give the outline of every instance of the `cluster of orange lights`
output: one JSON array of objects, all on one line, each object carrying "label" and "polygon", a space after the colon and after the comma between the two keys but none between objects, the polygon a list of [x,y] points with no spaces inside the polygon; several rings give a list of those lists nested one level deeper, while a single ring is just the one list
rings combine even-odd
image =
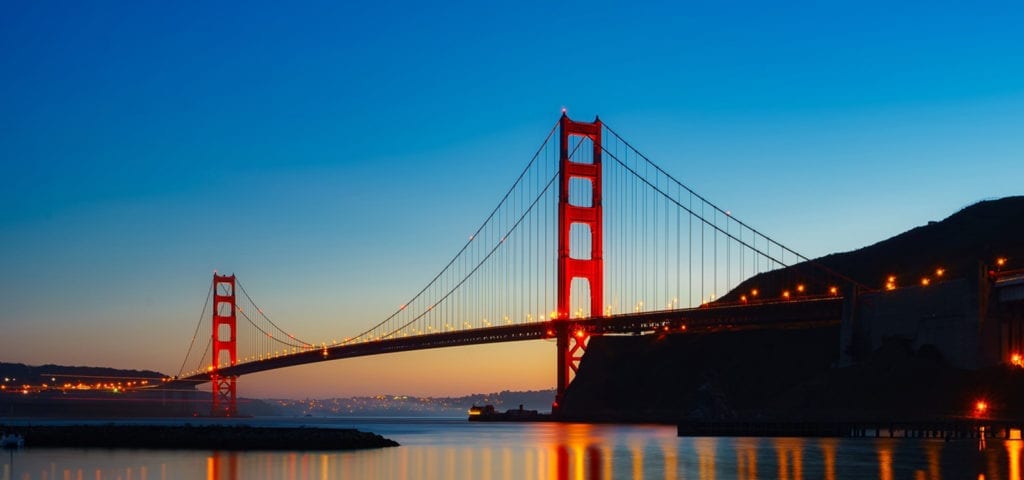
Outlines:
[{"label": "cluster of orange lights", "polygon": [[[807,293],[808,289],[805,284],[799,283],[792,290],[788,289],[784,289],[780,294],[780,298],[784,300],[791,300],[794,296]],[[758,289],[754,288],[747,294],[741,294],[739,298],[741,303],[748,303],[758,298],[760,293]],[[839,294],[839,290],[837,286],[829,286],[826,293],[831,296],[836,296]]]},{"label": "cluster of orange lights", "polygon": [[[946,275],[947,271],[944,267],[937,267],[931,276],[921,276],[919,283],[922,286],[929,286],[935,281],[942,278]],[[884,287],[887,291],[895,290],[897,287],[897,279],[896,275],[889,275],[886,279]],[[995,258],[995,263],[997,270],[1000,269],[1006,265],[1008,260],[1004,257]]]},{"label": "cluster of orange lights", "polygon": [[892,275],[891,275],[887,277],[885,285],[885,289],[888,290],[895,290],[896,288],[896,276]]},{"label": "cluster of orange lights", "polygon": [[88,384],[80,381],[76,383],[65,383],[61,385],[45,383],[35,385],[25,384],[8,389],[8,385],[0,385],[0,391],[7,391],[24,394],[40,392],[53,389],[58,389],[63,391],[74,390],[106,390],[116,393],[122,392],[129,388],[149,384],[148,380],[141,380],[139,381],[117,382],[97,382],[92,384]]},{"label": "cluster of orange lights", "polygon": [[[945,268],[940,267],[935,269],[932,276],[922,276],[919,281],[920,286],[928,286],[932,284],[934,280],[932,279],[940,279],[945,276],[946,272]],[[884,287],[886,291],[891,291],[897,288],[897,275],[889,275],[886,279]]]},{"label": "cluster of orange lights", "polygon": [[1024,357],[1019,353],[1013,353],[1010,358],[1010,363],[1012,366],[1024,368]]},{"label": "cluster of orange lights", "polygon": [[[940,267],[941,268],[937,268],[934,272],[934,278],[939,279],[945,275],[946,271],[945,269]],[[921,286],[929,286],[932,282],[932,278],[926,276],[921,278],[920,282]]]}]

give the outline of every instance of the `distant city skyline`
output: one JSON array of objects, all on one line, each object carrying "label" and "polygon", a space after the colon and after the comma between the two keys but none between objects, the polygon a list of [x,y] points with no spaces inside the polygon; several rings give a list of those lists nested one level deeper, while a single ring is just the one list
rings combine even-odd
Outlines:
[{"label": "distant city skyline", "polygon": [[[562,112],[584,121],[598,116],[677,178],[755,227],[808,257],[859,248],[952,213],[978,200],[1024,193],[1024,82],[1024,6],[1009,1],[978,5],[890,2],[631,6],[533,3],[510,7],[401,3],[208,5],[198,8],[149,3],[28,4],[5,5],[0,27],[0,180],[0,361],[105,366],[177,373],[214,270],[236,274],[271,317],[311,342],[329,341],[357,333],[388,315],[434,276],[495,205]],[[454,348],[343,360],[247,376],[239,383],[242,396],[292,398],[395,394],[440,396],[554,387],[554,345],[542,341]]]}]

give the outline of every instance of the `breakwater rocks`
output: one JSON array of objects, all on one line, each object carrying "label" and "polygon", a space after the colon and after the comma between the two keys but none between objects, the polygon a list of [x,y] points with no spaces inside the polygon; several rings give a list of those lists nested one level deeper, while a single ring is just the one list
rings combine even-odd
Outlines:
[{"label": "breakwater rocks", "polygon": [[24,437],[26,448],[108,448],[163,449],[237,450],[352,450],[398,446],[397,442],[372,433],[351,429],[313,428],[292,428],[208,425],[154,426],[105,424],[101,425],[38,426],[20,426],[0,425],[0,431],[20,434]]}]

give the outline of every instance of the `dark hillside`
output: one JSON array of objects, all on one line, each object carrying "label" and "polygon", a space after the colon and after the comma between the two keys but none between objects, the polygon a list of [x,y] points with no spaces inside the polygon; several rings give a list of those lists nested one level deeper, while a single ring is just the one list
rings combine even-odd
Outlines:
[{"label": "dark hillside", "polygon": [[88,385],[99,383],[112,383],[132,381],[147,380],[152,383],[158,382],[167,375],[158,372],[145,370],[130,370],[101,367],[75,366],[51,365],[31,366],[19,363],[6,363],[0,362],[0,377],[7,378],[18,385],[26,384],[35,386],[46,384],[53,386],[69,383],[73,385],[80,383]]},{"label": "dark hillside", "polygon": [[865,286],[875,289],[883,289],[887,276],[897,276],[897,285],[917,284],[923,276],[932,276],[937,268],[945,268],[944,278],[970,277],[976,274],[980,265],[991,265],[997,257],[1007,257],[1015,269],[1024,266],[1024,195],[994,200],[982,201],[966,207],[941,221],[929,223],[866,247],[853,251],[833,254],[796,265],[789,269],[763,273],[745,281],[721,300],[728,302],[737,300],[740,294],[757,288],[766,295],[775,296],[784,289],[792,289],[796,283],[806,283],[811,293],[823,293],[827,284],[843,284],[838,277],[827,278],[813,264],[821,265],[834,272],[839,272]]}]

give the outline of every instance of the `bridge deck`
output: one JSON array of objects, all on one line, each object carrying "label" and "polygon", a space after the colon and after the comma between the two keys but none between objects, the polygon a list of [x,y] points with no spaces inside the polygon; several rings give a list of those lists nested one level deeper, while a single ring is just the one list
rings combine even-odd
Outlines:
[{"label": "bridge deck", "polygon": [[[557,328],[567,328],[590,335],[609,334],[639,334],[657,332],[689,332],[743,330],[758,328],[798,328],[840,323],[843,298],[831,296],[787,301],[771,301],[747,304],[711,305],[698,308],[615,315],[567,321],[552,321],[487,327],[328,346],[256,361],[241,363],[218,370],[222,376],[237,376],[310,363],[381,354],[448,347],[554,338]],[[210,378],[208,372],[173,380],[162,385],[169,388],[208,382]]]}]

